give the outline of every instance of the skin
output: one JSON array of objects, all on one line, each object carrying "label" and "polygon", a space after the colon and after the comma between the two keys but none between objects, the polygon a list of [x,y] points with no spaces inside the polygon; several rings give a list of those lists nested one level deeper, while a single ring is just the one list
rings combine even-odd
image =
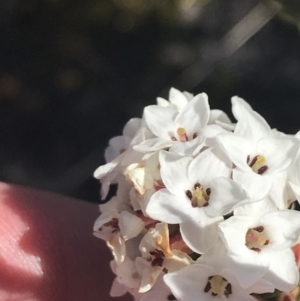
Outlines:
[{"label": "skin", "polygon": [[109,263],[111,256],[104,242],[96,238],[92,234],[93,221],[100,215],[97,205],[49,193],[6,184],[0,184],[0,301],[60,301],[64,300],[81,301],[85,300],[90,301],[128,301],[132,299],[129,295],[119,298],[109,298],[109,292],[114,276],[110,270]]}]

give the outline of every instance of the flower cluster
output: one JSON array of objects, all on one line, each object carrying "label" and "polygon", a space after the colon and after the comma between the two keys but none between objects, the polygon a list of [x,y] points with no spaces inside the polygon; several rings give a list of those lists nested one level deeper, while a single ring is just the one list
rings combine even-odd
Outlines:
[{"label": "flower cluster", "polygon": [[289,292],[296,288],[299,280],[299,273],[292,248],[300,241],[300,212],[293,210],[295,201],[300,199],[300,134],[288,135],[271,128],[262,116],[252,109],[248,103],[239,97],[232,97],[232,111],[237,122],[233,124],[223,111],[210,109],[207,94],[194,95],[171,88],[168,100],[157,98],[157,104],[144,107],[143,118],[133,118],[125,125],[122,135],[111,139],[105,153],[107,163],[96,170],[94,175],[102,184],[102,199],[106,198],[111,184],[118,184],[117,194],[100,207],[101,214],[94,224],[94,235],[105,240],[113,255],[111,267],[116,277],[111,289],[111,296],[119,296],[129,292],[139,301],[165,301],[178,300],[182,301],[211,300],[247,301],[261,299],[261,294],[283,291]]}]

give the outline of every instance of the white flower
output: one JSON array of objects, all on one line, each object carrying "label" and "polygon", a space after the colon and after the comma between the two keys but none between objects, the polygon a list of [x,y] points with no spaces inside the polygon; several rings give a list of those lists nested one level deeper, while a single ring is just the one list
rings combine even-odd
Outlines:
[{"label": "white flower", "polygon": [[94,222],[94,235],[106,241],[108,246],[111,250],[117,263],[124,262],[126,254],[126,250],[125,241],[129,240],[141,233],[144,228],[144,224],[142,220],[133,214],[126,211],[123,211],[119,213],[115,210],[108,210],[100,215],[98,219]]},{"label": "white flower", "polygon": [[154,194],[151,198],[146,209],[146,213],[151,217],[158,220],[172,224],[180,223],[180,229],[184,240],[190,248],[199,253],[203,253],[207,250],[214,244],[218,237],[217,230],[217,224],[224,219],[222,216],[230,212],[239,202],[248,199],[247,195],[239,186],[229,178],[231,174],[231,164],[222,151],[218,148],[206,149],[194,159],[186,157],[182,157],[162,150],[160,154],[161,176],[164,184],[166,188],[161,189]]},{"label": "white flower", "polygon": [[142,282],[140,287],[139,292],[145,292],[151,289],[155,282],[157,278],[163,270],[167,272],[171,271],[170,272],[178,270],[192,263],[192,259],[185,253],[179,250],[172,250],[170,249],[168,225],[165,223],[157,223],[155,227],[151,229],[146,233],[141,242],[139,248],[141,252],[143,258],[137,258],[136,262],[138,269],[142,275]]},{"label": "white flower", "polygon": [[293,252],[291,248],[297,241],[300,235],[300,212],[292,210],[278,210],[273,203],[268,200],[245,205],[237,208],[234,212],[234,216],[219,224],[219,232],[222,239],[227,248],[232,259],[236,261],[235,271],[241,286],[246,287],[250,286],[262,277],[266,280],[274,284],[275,288],[284,291],[291,291],[297,284],[299,279],[299,275]]},{"label": "white flower", "polygon": [[282,137],[276,136],[262,117],[254,111],[244,110],[242,119],[237,122],[234,134],[230,133],[226,133],[218,135],[217,139],[227,155],[236,167],[233,171],[233,179],[243,187],[249,194],[252,200],[256,201],[263,199],[271,193],[270,198],[280,207],[284,206],[285,201],[283,196],[286,183],[286,171],[290,165],[294,162],[298,152],[299,144],[297,140],[289,137]]},{"label": "white flower", "polygon": [[142,162],[129,165],[124,172],[126,177],[134,186],[138,193],[142,195],[149,189],[159,189],[163,187],[163,183],[161,181],[160,169],[159,158],[159,151],[145,155]]},{"label": "white flower", "polygon": [[160,97],[157,98],[157,102],[158,106],[165,107],[169,107],[173,108],[179,112],[184,108],[193,97],[193,94],[190,93],[185,91],[186,92],[182,92],[174,88],[171,88],[169,92],[169,101],[164,99]]},{"label": "white flower", "polygon": [[143,294],[140,300],[141,301],[175,301],[176,299],[173,294],[172,294],[170,289],[165,283],[163,280],[163,276],[161,274],[157,279],[155,284],[150,291],[147,292]]},{"label": "white flower", "polygon": [[[110,184],[115,182],[116,177],[123,172],[126,167],[131,163],[138,162],[142,159],[143,155],[133,149],[133,146],[140,143],[149,137],[149,131],[146,127],[142,127],[138,129],[137,124],[141,123],[136,119],[131,120],[125,125],[124,129],[124,133],[131,136],[125,136],[125,134],[123,138],[117,138],[113,142],[107,149],[106,159],[110,159],[119,153],[120,154],[111,161],[104,165],[102,165],[95,170],[94,175],[95,178],[100,180],[102,184],[101,191],[101,198],[105,199],[107,195],[109,190]],[[113,149],[112,154],[114,155],[110,156],[108,154],[108,150]],[[122,143],[126,140],[126,145]],[[135,130],[137,132],[134,134]],[[132,135],[134,137],[131,139]],[[128,144],[129,139],[130,143]]]},{"label": "white flower", "polygon": [[134,149],[143,152],[148,152],[166,148],[170,148],[170,152],[174,152],[183,155],[194,155],[200,151],[206,140],[206,144],[212,144],[216,135],[225,131],[224,129],[217,125],[207,125],[210,113],[207,95],[203,93],[195,96],[179,113],[171,107],[150,106],[146,107],[144,111],[145,120],[149,128],[156,137],[156,138],[149,139],[134,147]]},{"label": "white flower", "polygon": [[169,273],[164,276],[164,280],[171,290],[173,294],[178,300],[191,301],[199,300],[204,301],[222,301],[226,300],[231,301],[254,301],[257,299],[249,294],[253,293],[258,293],[273,292],[274,288],[272,284],[264,280],[260,280],[246,289],[241,287],[238,282],[235,274],[229,269],[217,269],[207,265],[199,264],[193,264],[173,273]]},{"label": "white flower", "polygon": [[142,120],[139,118],[131,118],[126,124],[123,129],[123,135],[114,137],[109,140],[109,145],[105,150],[105,156],[106,162],[110,162],[126,151],[130,145],[130,143],[138,131],[141,127]]}]

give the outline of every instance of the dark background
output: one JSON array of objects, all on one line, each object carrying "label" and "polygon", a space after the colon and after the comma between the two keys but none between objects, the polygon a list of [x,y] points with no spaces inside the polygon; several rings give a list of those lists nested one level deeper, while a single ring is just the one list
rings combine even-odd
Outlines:
[{"label": "dark background", "polygon": [[97,202],[99,198],[99,183],[92,178],[93,171],[104,162],[103,154],[109,138],[120,134],[125,123],[130,117],[140,117],[144,106],[155,103],[156,96],[166,97],[171,86],[194,93],[205,92],[209,95],[211,107],[222,109],[230,115],[230,96],[237,95],[243,97],[274,127],[289,133],[296,133],[300,128],[300,39],[297,27],[297,7],[263,6],[260,1],[248,0],[86,0],[55,0],[33,1],[1,0],[0,8],[0,180],[48,190]]}]

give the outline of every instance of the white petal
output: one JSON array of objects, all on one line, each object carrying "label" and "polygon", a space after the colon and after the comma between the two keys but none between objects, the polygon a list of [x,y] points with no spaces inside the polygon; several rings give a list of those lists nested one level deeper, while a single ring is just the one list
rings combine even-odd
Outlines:
[{"label": "white petal", "polygon": [[252,154],[253,152],[253,147],[249,142],[247,139],[243,138],[231,133],[225,133],[217,136],[217,140],[224,151],[231,161],[242,170],[246,172],[252,171],[251,170],[247,163],[247,156]]},{"label": "white petal", "polygon": [[194,183],[191,183],[188,177],[188,165],[192,162],[192,158],[186,157],[182,157],[176,154],[164,151],[161,151],[159,155],[159,160],[161,168],[161,177],[165,186],[172,194],[177,195],[182,197],[185,196],[185,192],[192,187]]},{"label": "white petal", "polygon": [[248,249],[244,254],[240,254],[238,255],[230,253],[230,267],[234,272],[239,283],[242,288],[248,288],[255,284],[257,281],[267,273],[270,263],[267,256],[262,256],[256,252]]},{"label": "white petal", "polygon": [[228,178],[223,177],[219,177],[211,181],[209,185],[211,189],[210,199],[209,200],[209,205],[204,209],[208,214],[212,216],[218,216],[225,215],[229,213],[234,209],[239,206],[243,204],[242,201],[250,202],[248,194],[243,190],[239,184]]},{"label": "white petal", "polygon": [[174,105],[175,105],[178,110],[181,110],[187,105],[188,101],[187,97],[181,92],[178,90],[174,88],[171,88],[169,92],[169,101]]},{"label": "white petal", "polygon": [[199,257],[196,262],[200,264],[211,266],[217,270],[221,271],[225,268],[230,266],[230,257],[227,255],[228,251],[223,243],[220,238],[219,238],[216,244],[206,252]]},{"label": "white petal", "polygon": [[298,203],[300,203],[300,186],[298,186],[290,182],[289,183],[289,184],[291,187],[295,195],[297,200],[298,200]]},{"label": "white petal", "polygon": [[252,220],[253,218],[253,223],[255,224],[259,223],[262,217],[263,216],[267,213],[278,210],[274,203],[269,200],[270,199],[264,199],[264,200],[243,205],[243,206],[238,207],[234,210],[234,214],[235,216],[240,215],[251,216]]},{"label": "white petal", "polygon": [[267,226],[269,231],[271,232],[272,238],[270,236],[270,242],[272,247],[277,250],[283,250],[290,247],[294,246],[297,242],[300,236],[300,212],[293,210],[277,210],[265,214],[262,218],[263,223]]},{"label": "white petal", "polygon": [[121,155],[112,161],[104,165],[99,166],[94,172],[93,176],[97,179],[101,179],[102,178],[112,171],[120,162],[122,160],[123,154],[121,154]]},{"label": "white petal", "polygon": [[106,162],[110,162],[116,158],[125,150],[129,147],[130,142],[130,138],[125,136],[116,136],[109,140],[109,146],[105,149],[105,153],[104,155]]},{"label": "white petal", "polygon": [[299,279],[299,272],[295,262],[295,257],[293,251],[290,249],[286,249],[286,250],[274,252],[272,254],[270,257],[270,266],[268,271],[264,277],[265,280],[269,281],[274,284],[275,288],[284,291],[291,291],[297,286]]},{"label": "white petal", "polygon": [[221,110],[213,109],[214,110],[210,110],[210,114],[208,124],[213,124],[217,122],[215,121],[220,121],[224,123],[231,124],[231,122],[227,114]]},{"label": "white petal", "polygon": [[125,295],[127,292],[127,288],[123,285],[118,282],[117,277],[116,277],[113,282],[112,286],[110,290],[110,296],[115,297],[119,297]]},{"label": "white petal", "polygon": [[171,146],[169,150],[169,152],[173,152],[182,156],[191,156],[197,153],[201,150],[204,145],[205,139],[203,136],[199,136],[194,139],[189,141],[184,142],[180,142],[178,141]]},{"label": "white petal", "polygon": [[276,205],[278,209],[287,209],[289,206],[291,202],[291,198],[288,197],[292,194],[289,191],[290,195],[288,195],[287,184],[286,186],[287,176],[287,172],[282,172],[284,173],[278,173],[274,174],[271,176],[272,182],[272,188],[268,196],[269,199]]},{"label": "white petal", "polygon": [[151,105],[153,106],[149,106],[144,109],[144,114],[146,122],[150,130],[158,137],[160,137],[164,139],[169,139],[170,137],[170,133],[173,133],[176,129],[174,128],[174,124],[173,122],[177,113],[173,108],[169,107],[162,107],[155,105]]},{"label": "white petal", "polygon": [[201,153],[193,160],[189,166],[188,171],[188,176],[192,183],[200,182],[200,184],[205,186],[209,184],[213,178],[220,177],[220,176],[229,177],[231,173],[231,163],[226,156],[222,150],[218,147],[213,147],[215,148],[210,148],[206,150]]},{"label": "white petal", "polygon": [[254,227],[253,222],[251,217],[247,216],[233,216],[218,225],[219,229],[219,233],[222,240],[228,250],[235,254],[245,254],[249,252],[247,251],[254,252],[249,250],[245,244],[246,238],[246,234],[249,228]]},{"label": "white petal", "polygon": [[190,139],[191,139],[194,133],[199,133],[200,129],[201,129],[208,123],[210,108],[209,110],[208,97],[204,92],[195,96],[183,109],[177,116],[175,120],[176,127],[183,127],[186,131]]},{"label": "white petal", "polygon": [[258,153],[264,155],[266,159],[266,163],[268,167],[266,174],[271,173],[277,173],[285,171],[295,160],[299,149],[299,144],[298,140],[289,138],[264,138],[259,141],[257,148]]},{"label": "white petal", "polygon": [[139,144],[134,146],[134,150],[141,152],[149,152],[158,150],[166,148],[168,148],[174,144],[174,141],[169,140],[160,138],[159,137],[157,138],[153,138],[146,140]]},{"label": "white petal", "polygon": [[157,105],[163,107],[168,107],[170,106],[170,102],[160,97],[157,97]]},{"label": "white petal", "polygon": [[257,201],[261,200],[267,197],[272,188],[272,178],[267,175],[260,175],[253,172],[243,172],[236,168],[236,169],[233,170],[233,180],[237,182],[249,195],[252,201]]},{"label": "white petal", "polygon": [[124,135],[132,139],[136,134],[140,128],[142,124],[142,119],[140,118],[131,118],[126,124],[123,129],[123,135]]},{"label": "white petal", "polygon": [[206,126],[202,129],[200,134],[205,137],[205,144],[210,147],[218,146],[219,144],[218,140],[216,139],[217,135],[221,134],[222,133],[228,133],[227,129],[226,131],[222,126],[215,124],[211,124],[213,125],[208,125]]},{"label": "white petal", "polygon": [[231,98],[232,108],[232,112],[236,120],[239,120],[243,118],[243,113],[244,115],[245,110],[252,111],[252,109],[248,102],[247,102],[243,99],[237,96],[235,96]]},{"label": "white petal", "polygon": [[201,221],[191,220],[180,224],[180,230],[182,237],[184,241],[188,246],[190,248],[197,253],[202,254],[209,250],[213,245],[217,243],[219,237],[218,232],[218,224],[223,221],[223,217],[213,217],[211,218],[204,215],[203,213]]},{"label": "white petal", "polygon": [[234,133],[247,139],[252,143],[253,143],[264,137],[268,137],[272,136],[272,131],[270,127],[263,117],[258,114],[257,112],[253,111],[245,110],[241,119],[240,118],[238,122],[236,125]]},{"label": "white petal", "polygon": [[172,224],[176,224],[185,221],[189,218],[189,214],[190,210],[189,207],[192,208],[191,204],[189,204],[189,200],[187,198],[179,198],[173,195],[166,189],[161,189],[154,194],[151,198],[146,208],[146,213],[152,218],[164,222]]},{"label": "white petal", "polygon": [[180,270],[180,271],[169,273],[164,276],[164,280],[171,290],[173,294],[178,300],[191,301],[199,300],[204,301],[212,301],[212,296],[208,293],[203,292],[206,285],[208,277],[216,274],[215,270],[208,266],[198,264],[194,264]]},{"label": "white petal", "polygon": [[119,219],[119,227],[123,236],[125,241],[130,239],[136,236],[141,233],[141,232],[144,228],[144,224],[142,220],[138,217],[126,211],[122,211],[120,214]]}]

